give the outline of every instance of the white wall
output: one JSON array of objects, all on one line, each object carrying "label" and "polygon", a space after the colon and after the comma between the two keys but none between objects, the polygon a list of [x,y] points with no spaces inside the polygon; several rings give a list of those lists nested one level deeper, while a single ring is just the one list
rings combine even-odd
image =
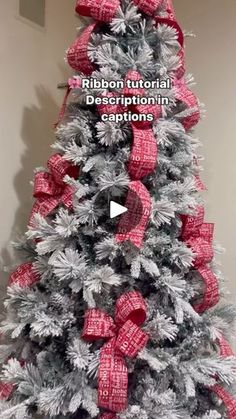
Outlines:
[{"label": "white wall", "polygon": [[206,117],[198,126],[197,133],[203,144],[202,152],[205,158],[204,166],[205,170],[204,178],[208,188],[206,195],[207,220],[215,222],[216,232],[215,236],[217,240],[226,249],[226,253],[220,258],[222,262],[222,269],[229,283],[230,297],[236,304],[236,260],[235,253],[236,243],[235,239],[236,231],[235,223],[236,219],[236,130],[235,122],[236,118],[235,96],[236,92],[236,84],[235,80],[236,70],[236,27],[235,23],[236,9],[236,0],[175,0],[175,4],[179,22],[184,29],[191,30],[196,34],[197,38],[190,38],[186,41],[188,70],[194,74],[197,85],[195,89],[201,101],[206,105],[207,113]]},{"label": "white wall", "polygon": [[[16,238],[16,231],[23,232],[26,226],[27,218],[32,205],[31,201],[32,189],[29,182],[32,178],[34,166],[44,166],[50,151],[49,145],[53,142],[53,123],[57,118],[59,106],[65,93],[57,90],[57,83],[64,81],[68,78],[68,70],[64,58],[66,49],[74,39],[79,22],[74,13],[75,0],[46,0],[46,28],[41,30],[24,22],[17,17],[19,4],[19,0],[0,0],[0,132],[0,200],[1,204],[0,215],[1,230],[0,239],[0,254],[1,268],[9,262],[9,242],[12,238]],[[4,289],[5,285],[3,277],[7,275],[1,275],[0,289]]]}]

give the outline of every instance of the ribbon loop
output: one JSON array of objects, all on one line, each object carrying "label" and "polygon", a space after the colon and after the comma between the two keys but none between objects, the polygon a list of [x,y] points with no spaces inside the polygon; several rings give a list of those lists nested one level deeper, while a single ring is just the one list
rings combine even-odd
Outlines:
[{"label": "ribbon loop", "polygon": [[91,75],[95,68],[95,65],[91,61],[88,55],[88,47],[91,36],[97,24],[96,22],[89,25],[75,41],[69,48],[67,52],[67,59],[68,63],[76,72],[80,72],[86,75]]},{"label": "ribbon loop", "polygon": [[149,338],[147,334],[141,330],[139,326],[146,320],[146,304],[141,294],[135,290],[122,295],[116,302],[115,317],[115,323],[110,316],[98,309],[89,309],[86,313],[82,337],[89,342],[104,338],[109,340],[101,347],[100,356],[100,361],[98,375],[98,406],[111,412],[120,412],[126,409],[127,403],[128,381],[128,372],[124,356],[128,356],[134,358],[138,353],[146,345]]},{"label": "ribbon loop", "polygon": [[115,320],[116,324],[121,325],[130,320],[137,325],[140,326],[145,322],[147,314],[146,311],[146,304],[141,294],[135,291],[131,291],[123,294],[120,296],[116,303],[115,314]]},{"label": "ribbon loop", "polygon": [[143,12],[150,16],[154,15],[157,9],[162,5],[163,1],[164,0],[133,0],[134,4]]},{"label": "ribbon loop", "polygon": [[61,203],[65,205],[68,209],[72,209],[73,205],[73,194],[74,192],[73,187],[64,183],[64,177],[68,175],[73,178],[77,178],[79,174],[79,168],[67,161],[59,154],[55,154],[50,157],[47,164],[49,172],[39,172],[35,174],[34,183],[34,196],[37,200],[33,206],[30,217],[29,225],[33,224],[34,215],[37,213],[44,217],[48,215]]},{"label": "ribbon loop", "polygon": [[61,187],[55,184],[55,182],[52,174],[51,173],[43,172],[39,172],[35,174],[34,183],[34,189],[33,194],[34,198],[43,198],[46,196],[51,196],[58,195],[61,191]]},{"label": "ribbon loop", "polygon": [[145,333],[134,323],[130,319],[120,328],[116,343],[116,347],[123,355],[131,358],[135,358],[140,350],[145,347],[149,338],[146,333]]},{"label": "ribbon loop", "polygon": [[84,16],[92,17],[96,20],[109,23],[115,16],[117,12],[120,5],[120,1],[118,0],[78,0],[76,6],[76,12],[81,15]]},{"label": "ribbon loop", "polygon": [[201,313],[217,304],[219,300],[219,291],[217,278],[208,265],[212,260],[214,255],[212,243],[213,240],[214,224],[210,223],[204,223],[204,213],[205,215],[204,207],[200,206],[196,208],[196,216],[182,216],[182,232],[181,237],[188,247],[190,247],[194,255],[194,267],[200,275],[205,285],[205,290],[203,298],[201,302],[194,305],[195,310],[199,313]]},{"label": "ribbon loop", "polygon": [[108,315],[102,311],[97,309],[90,309],[86,311],[84,323],[84,331],[82,335],[83,338],[88,341],[92,341],[104,338],[112,338],[115,334],[116,327],[112,318]]},{"label": "ribbon loop", "polygon": [[140,248],[142,245],[145,232],[149,219],[151,211],[151,200],[150,195],[148,191],[144,185],[139,181],[134,181],[129,183],[129,189],[126,200],[125,205],[128,211],[121,216],[118,226],[116,235],[115,237],[117,242],[123,242],[129,240],[137,247]]}]

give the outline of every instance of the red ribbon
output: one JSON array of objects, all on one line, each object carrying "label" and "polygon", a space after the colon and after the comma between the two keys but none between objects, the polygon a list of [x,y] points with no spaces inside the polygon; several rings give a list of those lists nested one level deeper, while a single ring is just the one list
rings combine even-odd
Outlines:
[{"label": "red ribbon", "polygon": [[0,382],[0,400],[8,399],[11,395],[14,389],[14,385],[10,383],[8,383]]},{"label": "red ribbon", "polygon": [[212,387],[211,386],[211,390],[221,399],[225,406],[226,407],[228,416],[226,417],[229,419],[235,419],[236,417],[236,401],[231,394],[226,391],[222,386],[218,384]]},{"label": "red ribbon", "polygon": [[[154,171],[157,164],[157,158],[158,152],[157,145],[157,141],[153,133],[151,122],[141,121],[143,122],[131,123],[133,134],[133,144],[129,162],[128,165],[128,171],[130,176],[133,180],[137,180],[141,179]],[[161,107],[158,105],[140,105],[136,106],[132,105],[128,106],[127,109],[138,114],[153,114],[155,120],[161,116]],[[98,105],[98,110],[101,115],[105,113],[110,114],[122,113],[126,111],[126,108],[120,105]],[[127,97],[138,96],[144,96],[146,90],[139,88],[129,88],[126,86],[123,90],[123,95]],[[127,80],[138,81],[142,79],[140,74],[136,71],[131,70],[127,74],[125,81],[127,84]],[[116,93],[108,92],[105,97],[114,97],[118,96]]]},{"label": "red ribbon", "polygon": [[92,34],[97,24],[98,23],[93,23],[88,26],[76,40],[69,48],[67,52],[67,59],[68,63],[76,72],[80,72],[86,75],[90,75],[95,70],[95,66],[90,60],[88,54],[88,45]]},{"label": "red ribbon", "polygon": [[147,224],[148,223],[151,211],[151,200],[150,195],[148,191],[144,185],[139,181],[134,181],[129,184],[129,189],[126,200],[125,205],[128,211],[121,216],[118,226],[117,231],[115,238],[117,242],[121,242],[129,240],[137,247],[139,248],[143,245],[143,240]]},{"label": "red ribbon", "polygon": [[190,110],[196,108],[191,115],[184,117],[181,121],[186,131],[190,130],[192,128],[199,122],[200,118],[200,110],[198,100],[196,96],[194,94],[187,86],[184,80],[183,79],[179,80],[176,79],[174,83],[175,85],[175,98],[179,101],[185,104],[186,108]]},{"label": "red ribbon", "polygon": [[60,154],[53,154],[47,164],[49,171],[47,172],[39,172],[35,174],[34,185],[34,191],[33,196],[37,199],[32,209],[29,225],[33,224],[34,215],[37,213],[44,217],[50,214],[60,203],[65,205],[69,209],[73,209],[73,196],[74,190],[70,185],[66,185],[63,180],[66,175],[68,175],[76,179],[79,175],[79,168],[66,161]]},{"label": "red ribbon", "polygon": [[114,413],[107,412],[103,413],[101,416],[100,414],[100,419],[116,419],[117,417],[118,416]]},{"label": "red ribbon", "polygon": [[[76,12],[81,15],[91,17],[98,21],[107,22],[111,22],[117,13],[120,6],[120,0],[78,0],[76,6]],[[170,0],[133,0],[133,2],[142,12],[152,16],[161,5],[166,3],[166,7],[168,8],[167,13],[170,13],[171,4]],[[172,10],[173,12],[173,5]]]},{"label": "red ribbon", "polygon": [[[128,371],[124,357],[127,356],[131,358],[135,358],[140,350],[145,347],[149,338],[147,334],[141,330],[140,326],[145,322],[147,314],[146,304],[141,294],[136,291],[132,291],[123,294],[117,299],[115,310],[115,321],[107,314],[99,309],[89,309],[86,311],[83,331],[82,336],[86,341],[91,342],[103,339],[109,340],[103,346],[100,353],[100,362],[98,376],[98,406],[111,412],[120,412],[126,409],[127,405],[128,391]],[[114,414],[111,418],[115,418]],[[107,416],[102,417],[107,419]]]},{"label": "red ribbon", "polygon": [[173,21],[176,17],[176,16],[172,0],[163,0],[163,2],[165,5],[166,11],[168,15],[169,19],[173,19]]},{"label": "red ribbon", "polygon": [[197,214],[194,216],[182,216],[183,225],[181,238],[192,250],[195,255],[194,267],[201,276],[205,284],[206,288],[202,302],[194,305],[195,310],[199,313],[201,313],[217,304],[219,300],[219,291],[217,278],[208,266],[213,257],[213,249],[212,244],[214,228],[214,224],[210,223],[204,223],[204,208],[200,205],[197,209]]},{"label": "red ribbon", "polygon": [[[219,384],[217,384],[211,387],[210,386],[210,390],[214,392],[222,401],[224,403],[228,413],[228,419],[235,419],[236,417],[236,401],[231,394],[230,394]],[[224,357],[225,358],[233,356],[235,356],[229,344],[226,340],[222,334],[217,340],[217,344],[219,345],[220,349],[220,356]]]},{"label": "red ribbon", "polygon": [[21,265],[10,275],[9,282],[9,286],[16,284],[20,285],[22,288],[31,286],[38,282],[40,278],[38,274],[33,270],[33,264],[31,263],[25,263]]},{"label": "red ribbon", "polygon": [[228,342],[224,337],[222,334],[217,340],[217,342],[220,348],[220,356],[224,357],[228,357],[235,356],[233,351]]},{"label": "red ribbon", "polygon": [[55,129],[61,123],[65,115],[65,113],[67,105],[67,101],[70,94],[73,89],[77,89],[81,87],[81,79],[77,77],[73,77],[68,80],[68,84],[66,93],[61,107],[59,115],[58,120],[54,125]]}]

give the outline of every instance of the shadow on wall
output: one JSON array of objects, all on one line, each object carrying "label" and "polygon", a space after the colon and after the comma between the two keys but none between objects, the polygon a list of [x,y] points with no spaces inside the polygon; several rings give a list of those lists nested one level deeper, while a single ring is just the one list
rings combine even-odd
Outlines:
[{"label": "shadow on wall", "polygon": [[[59,111],[59,107],[51,93],[43,85],[36,88],[36,93],[38,104],[31,107],[24,107],[23,112],[22,127],[20,136],[25,146],[24,154],[20,157],[21,163],[21,169],[16,175],[14,181],[14,186],[18,199],[18,208],[16,212],[14,221],[8,241],[2,251],[0,257],[2,266],[7,268],[1,274],[1,286],[0,309],[0,314],[2,311],[2,303],[5,297],[6,291],[6,286],[8,281],[10,269],[15,267],[21,263],[18,254],[12,251],[11,241],[16,241],[25,233],[31,209],[34,201],[32,195],[32,186],[30,182],[33,178],[33,174],[35,167],[46,166],[47,161],[52,152],[50,147],[54,140],[54,124],[57,119]],[[63,76],[58,82],[67,80],[68,75],[63,66],[60,69]],[[62,92],[62,101],[64,92]]]}]

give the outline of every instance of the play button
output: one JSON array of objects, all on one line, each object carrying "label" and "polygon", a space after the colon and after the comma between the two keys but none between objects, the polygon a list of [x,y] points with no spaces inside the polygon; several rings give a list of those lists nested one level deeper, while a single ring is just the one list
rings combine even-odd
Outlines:
[{"label": "play button", "polygon": [[128,208],[125,207],[113,201],[110,201],[110,218],[114,218],[122,214],[123,214],[128,211]]}]

